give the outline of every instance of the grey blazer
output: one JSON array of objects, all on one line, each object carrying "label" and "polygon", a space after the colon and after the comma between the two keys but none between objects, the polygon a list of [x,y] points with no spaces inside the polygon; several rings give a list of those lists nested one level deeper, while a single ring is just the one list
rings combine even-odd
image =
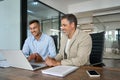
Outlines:
[{"label": "grey blazer", "polygon": [[68,46],[68,52],[66,53],[67,55],[67,59],[64,59],[64,51],[66,44],[66,43],[68,39],[66,35],[63,35],[61,39],[61,45],[60,50],[56,57],[55,58],[56,60],[61,61],[61,65],[68,65],[81,66],[86,64],[89,63],[89,56],[91,52],[92,45],[92,41],[90,35],[82,31],[77,28],[71,40],[70,41],[69,45]]}]

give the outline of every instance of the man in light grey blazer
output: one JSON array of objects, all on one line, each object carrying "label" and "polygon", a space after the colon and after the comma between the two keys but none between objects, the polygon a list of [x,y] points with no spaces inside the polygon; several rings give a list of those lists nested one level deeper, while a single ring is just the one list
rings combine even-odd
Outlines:
[{"label": "man in light grey blazer", "polygon": [[47,59],[45,60],[47,65],[50,66],[64,65],[77,66],[87,65],[85,64],[89,63],[89,56],[91,52],[92,45],[92,41],[90,35],[82,31],[77,28],[77,21],[76,17],[72,14],[67,14],[63,16],[61,20],[61,28],[64,34],[63,35],[61,39],[61,45],[60,50],[56,57],[54,58],[56,59],[53,59],[49,57],[45,58]]}]

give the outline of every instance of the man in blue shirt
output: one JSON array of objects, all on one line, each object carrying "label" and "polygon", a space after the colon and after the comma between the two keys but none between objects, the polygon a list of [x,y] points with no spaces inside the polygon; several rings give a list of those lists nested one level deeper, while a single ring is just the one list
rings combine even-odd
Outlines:
[{"label": "man in blue shirt", "polygon": [[23,46],[22,52],[23,50],[23,52],[26,56],[29,55],[28,60],[30,61],[35,60],[33,61],[39,62],[44,60],[48,57],[54,58],[56,55],[56,50],[54,42],[52,38],[52,37],[49,36],[41,32],[41,28],[40,24],[38,20],[33,20],[29,22],[29,25],[30,31],[32,35],[28,37],[25,41],[24,45]]}]

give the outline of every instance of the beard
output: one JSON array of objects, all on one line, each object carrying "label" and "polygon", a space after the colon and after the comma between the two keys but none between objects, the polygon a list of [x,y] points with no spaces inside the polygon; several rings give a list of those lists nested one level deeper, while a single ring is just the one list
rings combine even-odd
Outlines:
[{"label": "beard", "polygon": [[36,37],[40,36],[40,32],[32,32],[32,34],[35,38]]},{"label": "beard", "polygon": [[62,29],[61,33],[66,35],[67,37],[69,34],[69,32],[63,31]]}]

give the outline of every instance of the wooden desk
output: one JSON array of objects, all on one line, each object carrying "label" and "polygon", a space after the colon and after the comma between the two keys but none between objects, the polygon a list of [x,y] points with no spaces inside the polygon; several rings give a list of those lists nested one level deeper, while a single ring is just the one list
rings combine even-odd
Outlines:
[{"label": "wooden desk", "polygon": [[[63,78],[49,75],[43,74],[42,75],[41,70],[31,71],[22,69],[14,68],[0,68],[0,80],[120,80],[120,69],[106,68],[92,67],[88,66],[85,66],[81,67],[77,70],[75,72],[71,73],[68,75],[64,77]],[[101,75],[101,77],[99,78],[91,78],[87,75],[86,70],[94,70],[98,71]]]}]

